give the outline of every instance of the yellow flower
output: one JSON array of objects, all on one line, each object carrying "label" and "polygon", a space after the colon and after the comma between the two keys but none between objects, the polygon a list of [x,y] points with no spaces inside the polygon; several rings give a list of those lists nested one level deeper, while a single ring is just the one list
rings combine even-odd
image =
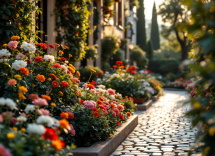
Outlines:
[{"label": "yellow flower", "polygon": [[199,109],[201,106],[199,102],[195,102],[193,105],[194,110],[195,109]]},{"label": "yellow flower", "polygon": [[25,128],[21,128],[22,133],[23,132],[26,132],[26,129]]},{"label": "yellow flower", "polygon": [[52,108],[53,107],[56,107],[56,104],[55,103],[51,103]]},{"label": "yellow flower", "polygon": [[12,36],[11,39],[11,40],[15,41],[14,40],[20,39],[20,37],[18,36]]},{"label": "yellow flower", "polygon": [[93,69],[90,70],[94,73],[95,73],[97,72]]},{"label": "yellow flower", "polygon": [[21,87],[20,85],[19,90],[21,90],[24,94],[29,91],[28,90],[26,87],[22,86]]},{"label": "yellow flower", "polygon": [[18,127],[16,127],[11,128],[15,131],[19,130],[16,128]]},{"label": "yellow flower", "polygon": [[8,44],[3,44],[3,47],[6,47],[7,45]]},{"label": "yellow flower", "polygon": [[59,53],[63,55],[65,53],[61,50],[59,50]]},{"label": "yellow flower", "polygon": [[14,75],[14,79],[15,78],[19,80],[22,80],[22,77],[21,76],[17,74],[18,75]]},{"label": "yellow flower", "polygon": [[12,139],[15,137],[14,133],[11,132],[7,134],[7,138]]},{"label": "yellow flower", "polygon": [[210,136],[214,136],[215,132],[215,127],[211,127],[209,130],[209,134]]},{"label": "yellow flower", "polygon": [[23,92],[18,92],[18,96],[19,98],[24,100],[27,99],[24,95]]}]

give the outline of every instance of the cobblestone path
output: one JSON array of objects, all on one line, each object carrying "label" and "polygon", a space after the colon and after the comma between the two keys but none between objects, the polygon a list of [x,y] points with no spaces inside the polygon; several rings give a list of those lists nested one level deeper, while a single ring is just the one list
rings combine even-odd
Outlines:
[{"label": "cobblestone path", "polygon": [[197,127],[191,130],[190,127],[191,123],[190,120],[184,117],[185,112],[189,109],[189,106],[182,106],[183,101],[187,99],[188,95],[183,91],[164,91],[164,96],[161,96],[159,100],[152,105],[147,111],[138,111],[135,113],[139,115],[138,120],[138,125],[128,137],[121,144],[111,156],[119,156],[117,155],[126,156],[152,156],[163,155],[167,156],[182,155],[187,155],[187,151],[189,150],[189,147],[193,145],[195,136],[197,132]]}]

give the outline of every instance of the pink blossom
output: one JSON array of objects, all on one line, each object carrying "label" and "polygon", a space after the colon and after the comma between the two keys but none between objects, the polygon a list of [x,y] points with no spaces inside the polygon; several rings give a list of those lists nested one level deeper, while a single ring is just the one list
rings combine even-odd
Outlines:
[{"label": "pink blossom", "polygon": [[33,104],[40,106],[48,106],[47,100],[42,98],[40,98],[33,100],[32,103]]},{"label": "pink blossom", "polygon": [[14,124],[16,124],[17,120],[18,119],[14,117],[9,120]]},{"label": "pink blossom", "polygon": [[125,108],[121,105],[117,105],[117,108],[121,111],[125,110],[123,109]]},{"label": "pink blossom", "polygon": [[107,92],[111,95],[115,95],[115,91],[112,89],[108,89]]},{"label": "pink blossom", "polygon": [[1,144],[0,145],[0,152],[1,150],[0,156],[12,156],[12,155],[8,149],[6,148]]},{"label": "pink blossom", "polygon": [[118,108],[114,108],[113,111],[118,115],[120,111],[119,110]]},{"label": "pink blossom", "polygon": [[104,104],[103,105],[108,111],[109,107],[109,106]]},{"label": "pink blossom", "polygon": [[101,94],[99,93],[101,92],[96,92],[97,95]]},{"label": "pink blossom", "polygon": [[115,104],[117,104],[117,102],[115,101],[112,102]]},{"label": "pink blossom", "polygon": [[96,93],[96,90],[95,89],[91,89],[90,92],[92,93]]},{"label": "pink blossom", "polygon": [[49,116],[50,114],[49,110],[46,110],[41,108],[40,110],[39,108],[40,114],[41,115],[45,115]]},{"label": "pink blossom", "polygon": [[69,77],[71,77],[72,79],[73,76],[70,72]]},{"label": "pink blossom", "polygon": [[71,136],[75,136],[76,133],[74,128],[72,124],[69,124],[70,128],[69,132],[71,133]]},{"label": "pink blossom", "polygon": [[104,96],[102,96],[99,98],[106,99],[106,97]]},{"label": "pink blossom", "polygon": [[4,112],[3,114],[2,112],[2,117],[5,118],[6,117],[10,117],[10,118],[15,114],[11,112]]},{"label": "pink blossom", "polygon": [[97,105],[95,101],[91,100],[90,100],[93,104],[95,108],[96,106]]},{"label": "pink blossom", "polygon": [[108,105],[109,105],[109,103],[105,101],[103,101],[103,104]]},{"label": "pink blossom", "polygon": [[89,109],[93,109],[95,106],[93,102],[91,101],[84,101],[84,103],[83,103],[85,107]]},{"label": "pink blossom", "polygon": [[16,41],[10,41],[7,45],[7,46],[9,49],[13,49],[17,48],[18,42]]},{"label": "pink blossom", "polygon": [[88,88],[87,83],[84,83],[82,86],[82,87],[87,88],[87,86]]},{"label": "pink blossom", "polygon": [[108,113],[109,112],[105,111],[104,110],[103,115],[107,115]]},{"label": "pink blossom", "polygon": [[70,111],[70,108],[66,108],[67,111]]},{"label": "pink blossom", "polygon": [[25,55],[21,53],[19,53],[16,55],[16,59],[21,60],[19,59],[24,59],[25,57]]},{"label": "pink blossom", "polygon": [[207,97],[211,94],[207,93],[206,96]]},{"label": "pink blossom", "polygon": [[116,117],[116,112],[112,112],[112,116],[115,117]]},{"label": "pink blossom", "polygon": [[3,122],[3,118],[1,114],[0,117],[0,122]]}]

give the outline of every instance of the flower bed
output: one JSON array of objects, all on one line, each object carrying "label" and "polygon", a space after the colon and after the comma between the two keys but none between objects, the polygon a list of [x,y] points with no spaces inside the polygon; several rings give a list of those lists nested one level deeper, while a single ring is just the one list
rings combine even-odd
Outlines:
[{"label": "flower bed", "polygon": [[182,77],[181,78],[174,80],[176,81],[170,82],[169,82],[163,85],[163,88],[174,88],[181,89],[185,89],[189,83],[193,83],[191,82],[193,81],[184,79]]},{"label": "flower bed", "polygon": [[[80,73],[75,68],[66,58],[62,57],[63,51],[69,47],[57,44],[53,45],[45,43],[39,43],[35,46],[25,42],[19,42],[19,37],[11,37],[15,40],[4,45],[4,49],[0,50],[0,73],[1,77],[0,82],[1,84],[0,97],[0,146],[5,152],[9,152],[13,155],[19,155],[19,151],[23,150],[31,155],[54,155],[57,151],[59,155],[66,155],[62,149],[67,145],[75,144],[78,146],[89,146],[97,141],[106,139],[115,132],[117,127],[127,120],[129,116],[133,114],[133,104],[132,100],[128,99],[123,100],[122,96],[111,89],[106,90],[104,86],[97,86],[96,82],[86,83],[81,87],[79,87],[79,79]],[[52,49],[52,53],[44,54],[43,50],[48,46]],[[12,141],[15,144],[7,144]],[[20,144],[24,145],[22,147],[18,145]],[[93,69],[91,72],[95,72]],[[35,142],[33,141],[35,137]]]}]

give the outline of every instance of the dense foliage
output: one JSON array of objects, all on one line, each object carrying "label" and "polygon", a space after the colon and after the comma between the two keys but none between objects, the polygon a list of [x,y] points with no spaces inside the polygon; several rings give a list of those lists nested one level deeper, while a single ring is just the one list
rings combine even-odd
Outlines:
[{"label": "dense foliage", "polygon": [[97,50],[98,46],[96,43],[95,45],[90,46],[89,45],[86,49],[85,59],[89,60],[88,59],[96,60],[98,56],[97,54],[98,48]]},{"label": "dense foliage", "polygon": [[[90,80],[94,80],[94,82],[97,78],[102,76],[103,74],[102,70],[100,68],[91,66],[85,66],[87,67],[83,67],[79,68],[79,71],[81,75],[80,77],[80,81],[83,82],[87,82],[90,78]],[[91,69],[95,70],[97,72],[93,73],[91,72]]]},{"label": "dense foliage", "polygon": [[91,1],[89,0],[80,0],[82,1],[77,0],[71,1],[66,0],[64,1],[56,1],[55,5],[56,5],[54,12],[54,13],[56,17],[56,25],[55,30],[57,33],[56,42],[59,43],[63,43],[69,47],[70,48],[65,51],[65,57],[69,58],[69,53],[73,56],[70,60],[74,62],[82,59],[85,55],[85,49],[87,44],[86,41],[88,31],[89,27],[89,21],[88,19],[90,14],[91,14],[89,10],[91,7]]}]

